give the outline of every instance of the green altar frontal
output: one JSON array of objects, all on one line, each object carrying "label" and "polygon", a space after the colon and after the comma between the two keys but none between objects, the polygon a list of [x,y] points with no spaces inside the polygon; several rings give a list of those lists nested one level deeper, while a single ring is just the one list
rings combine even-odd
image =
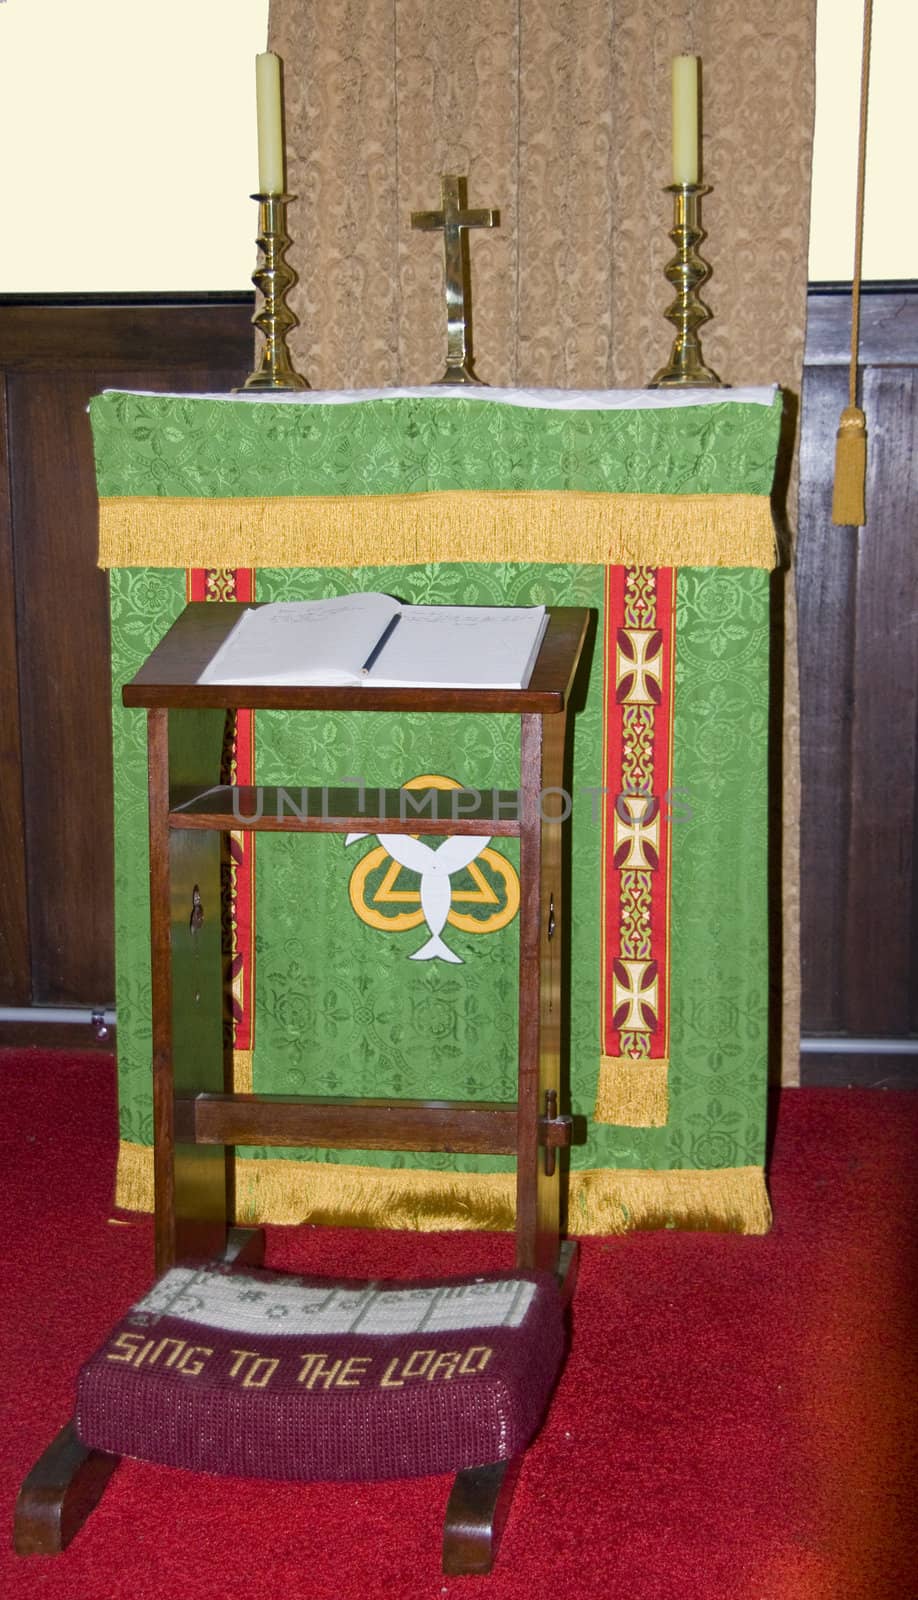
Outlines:
[{"label": "green altar frontal", "polygon": [[[103,394],[91,403],[100,503],[100,564],[110,569],[116,826],[116,943],[120,1121],[119,1204],[152,1209],[151,1055],[145,717],[121,707],[120,691],[189,599],[289,600],[374,588],[416,603],[586,605],[598,618],[587,684],[573,728],[569,1107],[587,1131],[570,1156],[569,1230],[575,1234],[671,1225],[764,1232],[770,1219],[763,1172],[768,1039],[767,812],[769,577],[775,550],[769,500],[780,425],[780,397],[765,390],[680,395],[393,391],[373,398],[315,394],[286,399]],[[429,1098],[515,1099],[518,881],[512,841],[494,840],[452,883],[451,909],[438,954],[423,919],[417,875],[397,866],[377,839],[263,833],[233,837],[232,948],[236,1086],[265,1092]],[[236,1152],[239,1221],[307,1221],[422,1228],[513,1227],[513,1159],[440,1154],[275,1149]],[[262,714],[240,714],[229,758],[236,781],[286,786],[337,784],[515,787],[520,733],[516,717]]]}]

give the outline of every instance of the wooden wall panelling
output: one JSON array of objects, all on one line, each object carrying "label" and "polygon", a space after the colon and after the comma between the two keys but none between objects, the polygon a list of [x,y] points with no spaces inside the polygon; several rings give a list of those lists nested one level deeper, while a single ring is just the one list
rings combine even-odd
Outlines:
[{"label": "wooden wall panelling", "polygon": [[[851,303],[848,294],[810,293],[804,384],[797,578],[801,668],[803,1034],[855,1039],[888,1038],[910,1046],[918,1033],[916,966],[918,959],[918,824],[915,806],[918,676],[918,292],[914,285],[878,286],[861,299],[861,395],[868,426],[867,526],[860,530],[831,524],[834,435],[847,390]],[[872,1055],[868,1048],[861,1056],[804,1054],[804,1082],[918,1084],[918,1054]]]},{"label": "wooden wall panelling", "polygon": [[851,747],[851,827],[848,844],[848,894],[845,922],[845,1028],[854,1035],[907,1035],[913,1025],[916,970],[916,930],[912,919],[915,860],[916,695],[918,680],[918,367],[870,367],[864,375],[863,406],[871,422],[867,493],[868,523],[859,534],[853,645],[855,693]]},{"label": "wooden wall panelling", "polygon": [[[154,367],[174,378],[182,372],[190,393],[192,375],[225,379],[222,383],[211,382],[211,389],[228,388],[242,381],[251,367],[254,335],[250,326],[253,295],[225,295],[203,298],[164,296],[149,302],[130,296],[83,297],[77,302],[55,303],[53,298],[32,302],[26,297],[0,298],[0,367],[22,371],[60,371],[76,369],[117,374],[117,383],[127,388],[129,374],[151,373]],[[97,297],[101,303],[87,303]]]},{"label": "wooden wall panelling", "polygon": [[800,676],[801,802],[801,936],[802,1026],[804,1034],[838,1031],[843,1025],[845,952],[839,935],[844,923],[850,803],[848,774],[854,685],[851,634],[856,579],[857,531],[831,525],[835,433],[841,410],[847,401],[847,375],[838,367],[805,368],[803,394],[796,577]]},{"label": "wooden wall panelling", "polygon": [[887,1089],[915,1090],[918,1085],[918,1061],[913,1053],[875,1053],[868,1051],[859,1052],[803,1054],[801,1080],[804,1086],[836,1087],[841,1088],[851,1087]]},{"label": "wooden wall panelling", "polygon": [[25,834],[22,785],[19,686],[16,644],[9,442],[7,420],[6,381],[0,373],[0,1005],[24,1005],[31,999],[27,889],[23,843]]},{"label": "wooden wall panelling", "polygon": [[112,931],[106,904],[112,871],[110,741],[107,592],[104,574],[95,568],[92,530],[97,506],[88,447],[85,374],[69,373],[12,374],[8,379],[10,440],[16,466],[13,488],[17,628],[21,678],[23,787],[24,791],[33,1004],[79,1004],[88,998],[110,1004],[114,993]]},{"label": "wooden wall panelling", "polygon": [[[239,297],[225,304],[68,306],[0,304],[0,362],[10,399],[8,429],[12,459],[11,540],[15,573],[15,618],[0,613],[0,672],[14,635],[22,711],[18,751],[13,750],[24,796],[19,849],[11,852],[10,872],[27,885],[28,922],[7,925],[18,981],[6,1004],[110,1004],[113,998],[112,795],[108,599],[106,575],[96,568],[97,510],[90,429],[85,409],[92,394],[106,387],[194,392],[226,390],[242,380],[252,364],[251,297]],[[0,776],[0,804],[16,788]]]},{"label": "wooden wall panelling", "polygon": [[[918,286],[914,283],[879,283],[866,286],[861,298],[859,356],[861,365],[913,365],[918,357],[915,340],[918,335]],[[850,351],[851,299],[847,288],[824,291],[813,285],[808,295],[805,364],[807,368],[830,365],[843,368],[847,374]]]}]

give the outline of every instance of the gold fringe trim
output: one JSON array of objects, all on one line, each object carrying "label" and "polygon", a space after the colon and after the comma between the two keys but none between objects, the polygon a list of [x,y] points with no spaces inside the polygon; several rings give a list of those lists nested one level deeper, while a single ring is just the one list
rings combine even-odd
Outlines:
[{"label": "gold fringe trim", "polygon": [[252,1049],[242,1050],[233,1048],[233,1093],[254,1093],[253,1072],[253,1053]]},{"label": "gold fringe trim", "polygon": [[601,1060],[594,1116],[597,1123],[634,1127],[659,1127],[667,1124],[669,1110],[668,1081],[669,1061],[665,1058],[635,1058],[603,1056]]},{"label": "gold fringe trim", "polygon": [[668,1228],[730,1232],[754,1235],[768,1233],[772,1219],[764,1172],[759,1166],[720,1169],[647,1171],[615,1169],[571,1173],[568,1227],[572,1234],[624,1234],[632,1231]]},{"label": "gold fringe trim", "polygon": [[114,1203],[120,1209],[152,1212],[154,1208],[154,1175],[152,1147],[122,1140],[119,1144]]},{"label": "gold fringe trim", "polygon": [[[401,1229],[417,1231],[475,1229],[510,1232],[515,1224],[515,1174],[442,1173],[272,1159],[261,1161],[237,1159],[237,1216],[239,1223],[303,1224]],[[624,1234],[635,1230],[668,1228],[764,1234],[772,1223],[764,1173],[758,1166],[710,1170],[667,1170],[609,1169],[571,1172],[569,1186],[569,1229],[572,1234]],[[125,1210],[153,1210],[153,1165],[152,1148],[122,1141],[119,1150],[116,1204]]]},{"label": "gold fringe trim", "polygon": [[220,498],[188,497],[105,497],[100,502],[100,567],[344,567],[366,563],[407,565],[451,561],[772,568],[777,556],[769,497],[749,494],[608,494],[573,491],[462,491],[385,495]]},{"label": "gold fringe trim", "polygon": [[352,1227],[376,1226],[417,1231],[453,1231],[471,1229],[510,1231],[515,1223],[515,1173],[457,1173],[268,1159],[260,1161],[236,1160],[237,1220],[244,1225],[270,1219],[275,1222]]}]

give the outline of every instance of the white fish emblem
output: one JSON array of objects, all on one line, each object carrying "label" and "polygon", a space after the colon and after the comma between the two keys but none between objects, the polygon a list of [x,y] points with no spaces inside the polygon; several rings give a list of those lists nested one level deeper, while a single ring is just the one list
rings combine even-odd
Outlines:
[{"label": "white fish emblem", "polygon": [[[454,964],[462,964],[462,958],[448,947],[441,936],[450,911],[452,892],[450,880],[453,875],[468,866],[490,844],[489,836],[462,836],[446,838],[436,849],[409,835],[380,833],[375,836],[386,851],[398,864],[419,875],[421,908],[431,936],[424,945],[409,957],[413,960],[439,959]],[[345,837],[345,846],[371,835],[364,833],[351,833]]]}]

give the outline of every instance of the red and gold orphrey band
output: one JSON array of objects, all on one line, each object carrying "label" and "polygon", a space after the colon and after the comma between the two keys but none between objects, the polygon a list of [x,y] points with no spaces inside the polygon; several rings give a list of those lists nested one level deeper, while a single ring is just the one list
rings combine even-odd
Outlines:
[{"label": "red and gold orphrey band", "polygon": [[634,1126],[664,1125],[668,1114],[670,877],[673,696],[675,649],[675,568],[610,567],[607,572],[604,683],[603,838],[601,1019],[602,1056],[595,1114],[598,1121]]},{"label": "red and gold orphrey band", "polygon": [[[255,833],[242,831],[229,834],[228,899],[231,963],[230,967],[233,1047],[238,1059],[243,1052],[249,1057],[243,1079],[251,1077],[250,1055],[254,1042],[254,869]],[[250,602],[255,599],[255,572],[253,568],[187,568],[186,594],[189,601]],[[250,710],[240,710],[235,713],[233,733],[225,754],[221,782],[248,785],[254,783],[254,713]],[[235,1085],[240,1091],[251,1087],[251,1082],[239,1081]]]}]

